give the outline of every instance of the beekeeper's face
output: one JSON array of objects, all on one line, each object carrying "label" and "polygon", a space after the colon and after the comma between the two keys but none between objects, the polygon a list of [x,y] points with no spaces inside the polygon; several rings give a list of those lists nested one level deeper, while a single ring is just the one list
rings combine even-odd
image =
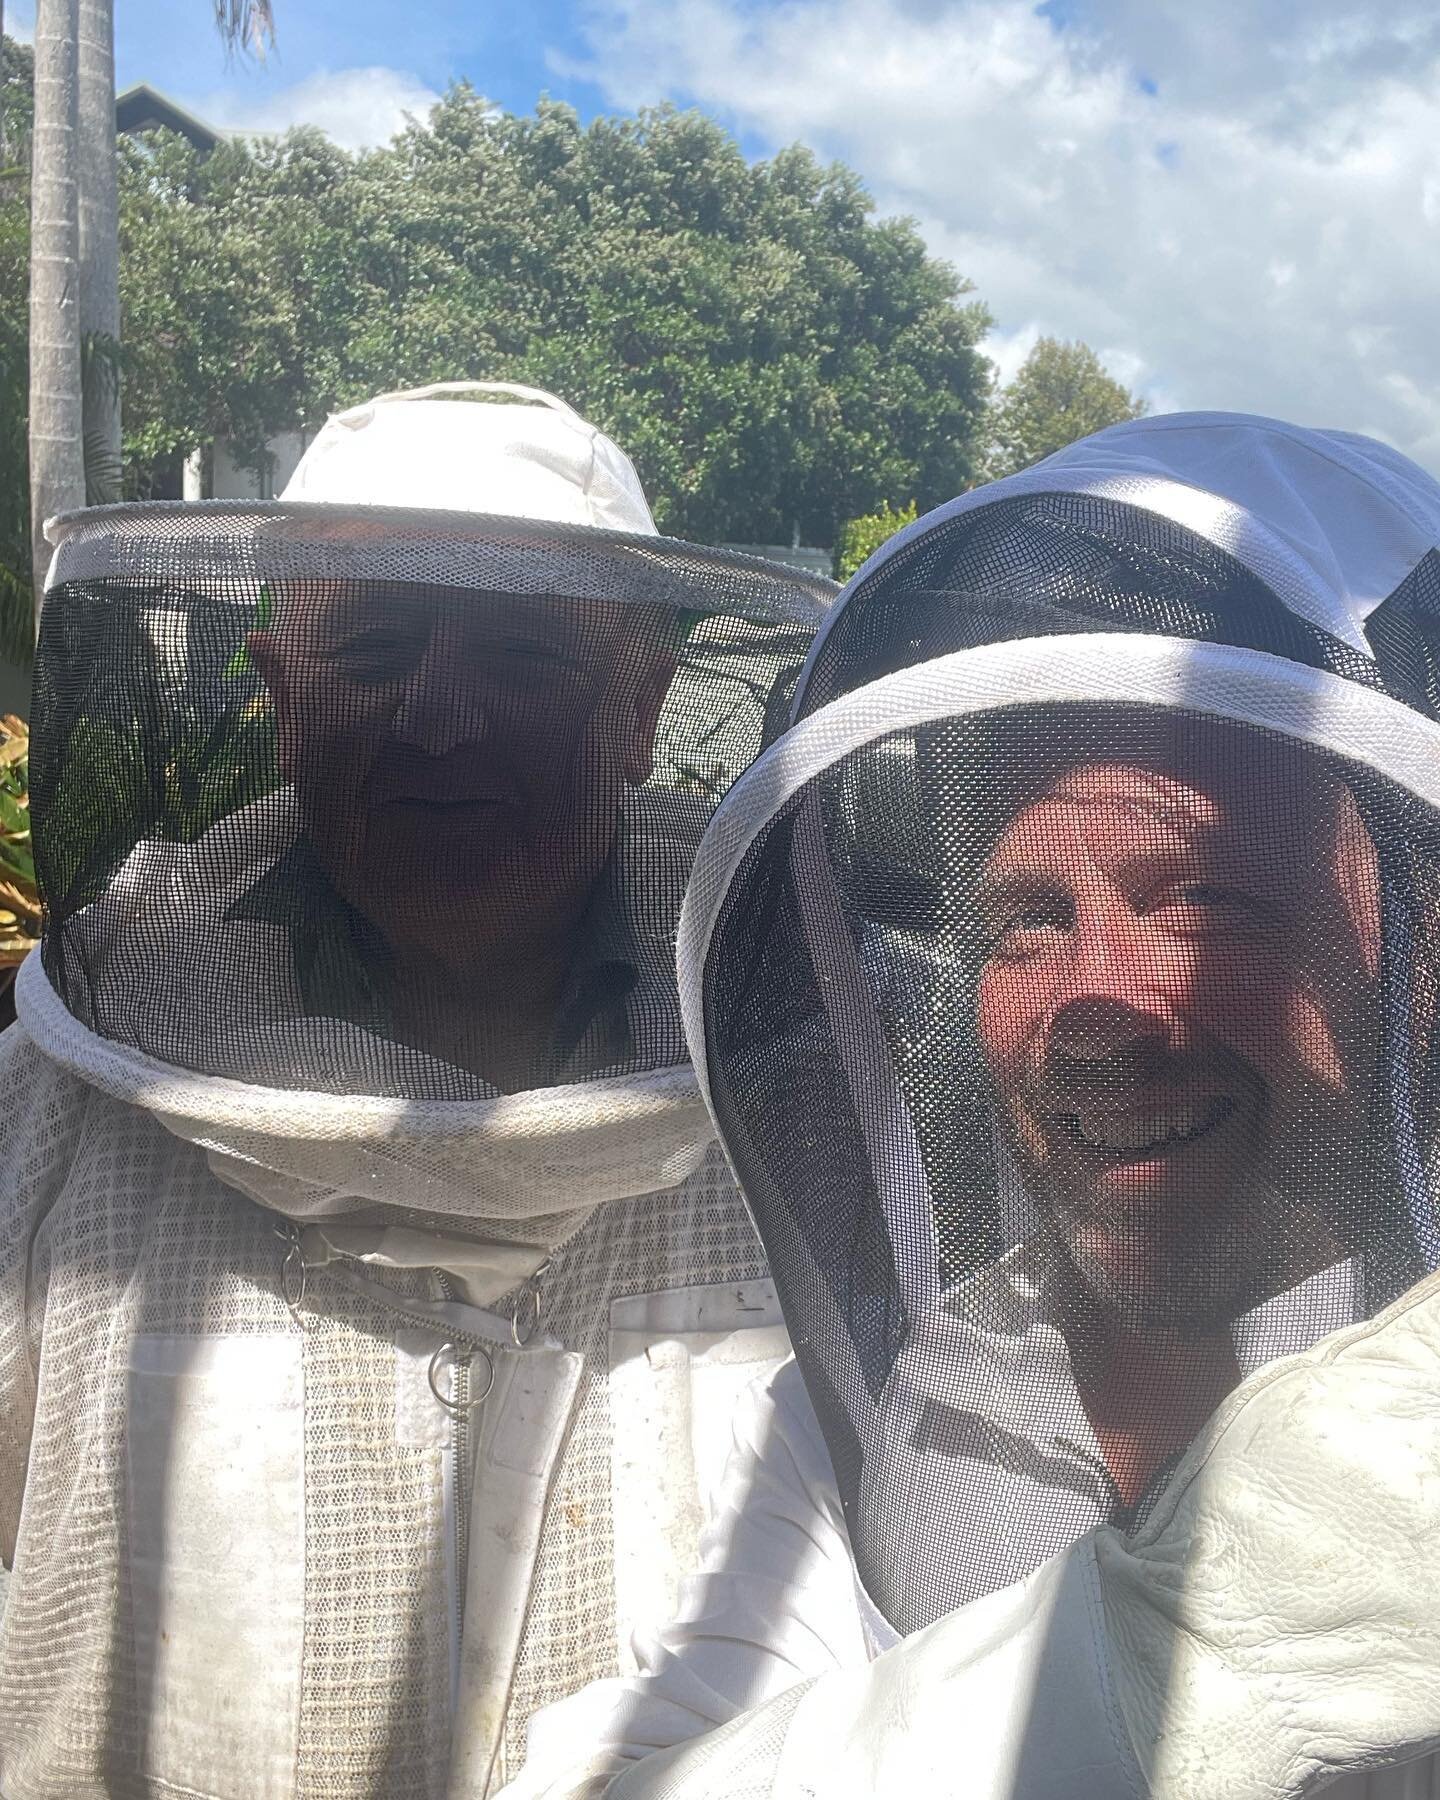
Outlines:
[{"label": "beekeeper's face", "polygon": [[1134,760],[1080,764],[1062,773],[1008,822],[983,871],[978,894],[990,946],[979,984],[978,1023],[1007,1135],[1033,1200],[1088,1291],[1134,1324],[1207,1328],[1344,1255],[1342,1219],[1372,1143],[1378,1030],[1379,890],[1374,852],[1348,790],[1304,753],[1275,743],[1251,744],[1181,727],[1170,743]]},{"label": "beekeeper's face", "polygon": [[420,947],[457,966],[477,955],[522,958],[574,930],[611,848],[624,791],[649,777],[657,719],[677,661],[674,638],[654,609],[604,602],[318,583],[282,595],[274,623],[249,642],[275,702],[280,766],[297,791],[309,835],[335,887],[398,948]]}]

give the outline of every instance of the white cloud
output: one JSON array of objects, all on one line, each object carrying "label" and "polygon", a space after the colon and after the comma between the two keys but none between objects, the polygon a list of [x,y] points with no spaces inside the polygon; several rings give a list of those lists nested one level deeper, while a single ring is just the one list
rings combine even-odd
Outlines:
[{"label": "white cloud", "polygon": [[760,9],[750,0],[605,0],[586,16],[587,60],[554,64],[597,80],[612,105],[694,100],[772,146],[799,139],[860,169],[883,209],[916,215],[930,245],[970,276],[997,318],[990,351],[1007,375],[1039,333],[1085,338],[1158,408],[1197,406],[1266,412],[1380,434],[1440,473],[1440,344],[1432,325],[1440,162],[1440,13],[1402,0],[1210,0],[1204,8],[1154,0],[1090,0],[1080,22],[1059,30],[1027,0],[788,0]]},{"label": "white cloud", "polygon": [[1039,325],[1030,322],[1011,332],[995,330],[982,340],[980,348],[995,366],[999,383],[1009,385],[1041,335]]},{"label": "white cloud", "polygon": [[197,116],[217,129],[252,134],[278,133],[298,124],[317,126],[344,148],[354,149],[384,143],[404,126],[407,114],[423,119],[441,96],[404,70],[375,66],[317,72],[292,85],[261,93],[233,87],[183,103]]}]

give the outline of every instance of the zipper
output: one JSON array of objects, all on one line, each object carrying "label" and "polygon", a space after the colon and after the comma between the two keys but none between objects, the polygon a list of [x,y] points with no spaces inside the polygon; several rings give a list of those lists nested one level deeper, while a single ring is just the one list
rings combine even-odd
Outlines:
[{"label": "zipper", "polygon": [[[505,1471],[497,1501],[501,1509],[521,1507],[520,1518],[534,1527],[529,1537],[520,1532],[525,1592],[516,1596],[513,1574],[495,1566],[487,1544],[479,1571],[470,1570],[471,1511],[476,1495],[476,1412],[485,1405],[495,1385],[498,1353],[522,1357],[541,1330],[546,1261],[521,1285],[509,1324],[509,1345],[492,1333],[474,1331],[391,1293],[372,1292],[372,1283],[341,1282],[399,1317],[422,1326],[440,1340],[427,1372],[431,1393],[450,1415],[448,1482],[454,1511],[450,1547],[455,1569],[450,1611],[450,1672],[451,1792],[455,1794],[458,1768],[464,1792],[487,1790],[500,1744],[527,1595],[533,1583],[546,1493],[577,1399],[583,1358],[545,1340],[534,1348],[543,1351],[536,1379],[544,1429],[552,1431],[543,1469]],[[462,1664],[464,1626],[472,1574],[478,1577],[480,1612],[498,1611],[507,1660],[503,1666],[466,1670]],[[274,1228],[285,1246],[280,1275],[280,1290],[297,1324],[302,1326],[308,1274],[299,1227],[287,1220]],[[430,1292],[443,1306],[454,1307],[459,1299],[454,1278],[441,1268],[431,1268]],[[439,1378],[438,1361],[449,1351],[450,1381],[448,1394]],[[496,1682],[504,1679],[503,1703],[496,1709]],[[463,1785],[466,1770],[475,1773],[480,1785]],[[477,1390],[475,1357],[486,1365]],[[506,1533],[510,1563],[517,1548]]]},{"label": "zipper", "polygon": [[1124,1529],[1130,1529],[1127,1517],[1130,1509],[1125,1506],[1118,1485],[1102,1458],[1068,1436],[1056,1435],[1051,1440],[1054,1447],[1072,1455],[1090,1472],[1096,1476],[1105,1500],[1106,1523]]},{"label": "zipper", "polygon": [[[453,1510],[451,1545],[455,1574],[451,1612],[451,1717],[457,1704],[467,1585],[474,1456],[473,1411],[487,1399],[495,1383],[495,1357],[501,1348],[494,1339],[447,1321],[439,1321],[422,1307],[408,1305],[400,1295],[376,1295],[365,1290],[377,1304],[441,1337],[437,1358],[447,1347],[452,1351],[451,1387],[448,1399],[436,1388],[434,1360],[431,1366],[431,1391],[450,1415],[449,1461]],[[280,1283],[282,1295],[296,1323],[302,1325],[309,1271],[301,1246],[301,1227],[285,1219],[273,1227],[285,1247]],[[549,1265],[548,1259],[523,1283],[510,1324],[514,1350],[523,1352],[538,1332],[542,1315],[541,1286]],[[454,1281],[443,1269],[431,1270],[431,1286],[438,1300],[452,1304],[459,1298]],[[489,1382],[478,1396],[473,1393],[473,1366],[477,1351],[489,1364]]]},{"label": "zipper", "polygon": [[1055,1446],[1071,1453],[1095,1473],[1102,1483],[1109,1502],[1106,1523],[1126,1533],[1132,1533],[1142,1524],[1151,1507],[1186,1453],[1187,1446],[1172,1453],[1154,1472],[1141,1492],[1130,1505],[1124,1503],[1117,1483],[1102,1460],[1069,1437],[1057,1436],[1051,1440]]},{"label": "zipper", "polygon": [[[449,1452],[453,1514],[451,1535],[454,1575],[451,1614],[451,1711],[453,1716],[463,1634],[469,1541],[473,1446],[471,1418],[472,1373],[475,1350],[459,1355],[461,1344],[479,1347],[489,1359],[496,1355],[496,1346],[480,1334],[437,1320],[422,1308],[408,1306],[402,1297],[387,1295],[383,1304],[396,1315],[435,1333],[455,1353],[451,1365],[451,1392],[447,1409],[451,1422]],[[296,1323],[302,1326],[309,1274],[300,1244],[301,1227],[289,1220],[275,1223],[274,1232],[285,1246],[280,1279],[281,1293]],[[439,1299],[452,1303],[457,1297],[454,1283],[442,1269],[432,1270],[432,1285]]]},{"label": "zipper", "polygon": [[[473,1447],[470,1419],[471,1373],[474,1353],[453,1359],[452,1372],[450,1452],[453,1501],[452,1540],[455,1574],[452,1602],[452,1665],[457,1677],[463,1636],[468,1559]],[[441,1300],[452,1301],[456,1298],[454,1283],[441,1269],[433,1271],[433,1283]],[[452,1678],[452,1715],[454,1708],[454,1682]]]}]

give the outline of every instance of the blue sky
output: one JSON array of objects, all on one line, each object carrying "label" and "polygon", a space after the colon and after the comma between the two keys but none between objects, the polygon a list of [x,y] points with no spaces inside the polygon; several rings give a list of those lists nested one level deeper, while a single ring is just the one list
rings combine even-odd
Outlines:
[{"label": "blue sky", "polygon": [[[116,0],[119,80],[152,83],[224,129],[272,130],[309,121],[348,144],[380,141],[460,76],[505,107],[525,111],[545,91],[590,116],[668,100],[701,107],[733,128],[751,156],[798,139],[857,168],[883,210],[914,216],[932,249],[969,277],[997,320],[987,347],[1005,379],[1041,333],[1086,340],[1158,410],[1199,407],[1252,411],[1374,433],[1440,472],[1440,345],[1433,327],[1440,291],[1440,11],[1431,0],[998,0],[411,0],[404,8],[374,0],[276,0],[278,46],[264,66],[224,58],[206,0]],[[32,0],[7,0],[7,28],[27,34]]]},{"label": "blue sky", "polygon": [[322,71],[365,66],[401,68],[435,91],[462,77],[509,109],[526,110],[546,87],[590,113],[602,104],[599,91],[582,83],[557,81],[545,67],[545,46],[569,42],[575,29],[565,0],[526,0],[526,5],[445,4],[440,0],[414,0],[404,7],[375,0],[351,0],[345,4],[276,0],[277,42],[265,65],[226,61],[205,0],[121,0],[117,5],[117,80],[124,84],[141,80],[196,101],[223,88],[239,99],[272,95]]},{"label": "blue sky", "polygon": [[[576,42],[575,8],[561,0],[527,0],[524,5],[447,4],[444,0],[416,0],[402,8],[376,0],[276,0],[277,42],[264,62],[226,58],[207,0],[118,0],[116,7],[117,84],[121,87],[144,81],[193,107],[222,94],[235,111],[260,111],[308,79],[359,67],[407,73],[418,86],[437,92],[461,77],[508,109],[528,110],[543,91],[568,101],[588,117],[605,108],[603,94],[597,84],[555,73],[546,64],[546,51]],[[6,25],[28,37],[33,24],[33,0],[9,0]]]}]

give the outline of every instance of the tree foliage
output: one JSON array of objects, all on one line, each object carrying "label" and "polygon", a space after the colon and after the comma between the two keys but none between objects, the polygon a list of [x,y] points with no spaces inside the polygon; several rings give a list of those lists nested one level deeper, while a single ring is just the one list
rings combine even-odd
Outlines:
[{"label": "tree foliage", "polygon": [[997,395],[992,416],[988,473],[996,479],[1027,467],[1080,438],[1115,423],[1143,415],[1146,405],[1107,372],[1096,353],[1085,344],[1043,337],[1038,340],[1012,382]]},{"label": "tree foliage", "polygon": [[329,410],[387,388],[456,376],[516,379],[555,389],[617,438],[636,460],[663,528],[710,540],[831,541],[840,521],[905,491],[929,504],[977,476],[989,367],[975,347],[989,320],[951,267],[929,256],[911,222],[878,219],[858,177],[797,147],[752,164],[722,127],[701,115],[667,109],[582,126],[571,109],[545,101],[532,116],[504,114],[461,85],[386,148],[352,157],[310,130],[255,144],[227,143],[205,159],[180,141],[158,137],[127,149],[122,175],[125,337],[134,359],[125,399],[130,446],[142,464],[214,436],[230,436],[253,463],[275,431],[316,428]]},{"label": "tree foliage", "polygon": [[[24,665],[30,661],[33,628],[27,434],[29,362],[26,308],[0,300],[0,659]],[[27,196],[15,183],[0,184],[0,295],[25,294],[29,259],[29,230]]]},{"label": "tree foliage", "polygon": [[911,502],[906,506],[897,508],[886,504],[876,511],[844,522],[838,537],[834,553],[834,575],[837,580],[847,581],[873,553],[898,531],[915,520],[918,515],[915,503]]},{"label": "tree foliage", "polygon": [[272,7],[268,0],[214,0],[214,12],[217,31],[232,52],[247,53],[263,60],[266,50],[275,44],[275,27]]},{"label": "tree foliage", "polygon": [[0,39],[0,118],[3,122],[4,156],[6,168],[27,162],[34,111],[33,90],[34,51],[31,47],[6,37]]},{"label": "tree foliage", "polygon": [[[911,221],[879,218],[858,176],[797,146],[753,163],[714,120],[668,108],[583,125],[571,109],[544,101],[532,115],[507,115],[461,84],[387,146],[353,155],[310,128],[252,141],[226,140],[208,154],[165,132],[121,140],[120,182],[124,418],[128,492],[173,491],[180,461],[197,447],[224,440],[257,471],[277,433],[316,430],[330,411],[388,389],[454,377],[513,379],[555,389],[617,438],[635,459],[662,529],[710,541],[835,543],[846,521],[897,528],[896,496],[926,508],[1136,408],[1085,347],[1043,340],[991,413],[991,369],[977,345],[991,321],[962,276],[927,253]],[[24,573],[25,201],[23,176],[0,188],[0,569]],[[30,103],[27,54],[5,43],[7,140],[24,140]]]},{"label": "tree foliage", "polygon": [[41,924],[41,904],[36,881],[30,827],[28,783],[29,735],[24,722],[14,715],[0,716],[0,971],[14,967],[38,942]]}]

